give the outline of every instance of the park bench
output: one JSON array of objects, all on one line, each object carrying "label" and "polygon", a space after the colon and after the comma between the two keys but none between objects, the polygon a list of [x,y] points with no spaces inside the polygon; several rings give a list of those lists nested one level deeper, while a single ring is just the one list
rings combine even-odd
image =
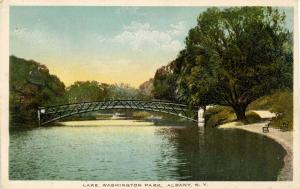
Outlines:
[{"label": "park bench", "polygon": [[290,123],[286,122],[283,122],[283,123],[280,128],[281,131],[287,131],[288,129],[288,124]]},{"label": "park bench", "polygon": [[262,127],[263,134],[264,133],[268,133],[269,131],[270,121],[266,126]]},{"label": "park bench", "polygon": [[[282,122],[284,123],[280,126],[280,130],[283,131],[287,131],[288,129],[288,124],[290,123],[286,122]],[[270,122],[265,126],[263,127],[262,128],[263,133],[268,133],[269,132]]]}]

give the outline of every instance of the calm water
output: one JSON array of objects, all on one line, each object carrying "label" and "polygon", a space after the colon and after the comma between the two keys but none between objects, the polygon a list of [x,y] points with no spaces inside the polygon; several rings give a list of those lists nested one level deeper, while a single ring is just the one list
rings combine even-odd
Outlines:
[{"label": "calm water", "polygon": [[24,130],[13,129],[10,131],[9,174],[11,180],[131,180],[155,180],[159,181],[174,180],[276,180],[279,171],[283,165],[283,158],[285,152],[280,145],[265,137],[239,130],[200,129],[188,127],[174,127],[143,125],[124,125],[97,126],[96,122],[92,121],[90,126],[85,122],[84,126],[78,126],[46,127]]}]

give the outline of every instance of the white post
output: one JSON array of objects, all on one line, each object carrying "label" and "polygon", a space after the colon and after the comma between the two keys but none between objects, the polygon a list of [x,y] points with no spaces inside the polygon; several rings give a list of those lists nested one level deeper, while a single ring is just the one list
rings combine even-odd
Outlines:
[{"label": "white post", "polygon": [[41,123],[40,120],[40,109],[38,109],[38,123],[39,127]]},{"label": "white post", "polygon": [[40,127],[41,125],[41,114],[44,114],[45,112],[45,108],[41,107],[39,107],[38,110],[38,123]]},{"label": "white post", "polygon": [[200,107],[198,111],[198,127],[204,127],[204,120],[203,116],[204,110]]}]

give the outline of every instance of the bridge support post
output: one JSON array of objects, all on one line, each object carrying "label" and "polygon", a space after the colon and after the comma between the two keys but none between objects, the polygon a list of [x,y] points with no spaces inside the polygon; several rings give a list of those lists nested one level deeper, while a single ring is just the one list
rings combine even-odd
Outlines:
[{"label": "bridge support post", "polygon": [[200,107],[198,111],[198,127],[204,127],[204,109]]},{"label": "bridge support post", "polygon": [[39,107],[37,111],[38,115],[38,125],[41,126],[41,122],[40,113],[40,109]]},{"label": "bridge support post", "polygon": [[41,126],[41,114],[44,114],[45,112],[45,108],[43,107],[39,107],[37,112],[38,114],[38,125]]}]

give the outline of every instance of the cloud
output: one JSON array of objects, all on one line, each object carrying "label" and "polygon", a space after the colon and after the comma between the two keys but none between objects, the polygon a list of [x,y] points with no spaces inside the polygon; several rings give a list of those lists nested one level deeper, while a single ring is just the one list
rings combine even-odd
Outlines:
[{"label": "cloud", "polygon": [[47,32],[35,29],[29,29],[25,27],[16,27],[18,28],[14,28],[11,33],[11,37],[19,42],[26,44],[29,46],[38,46],[40,47],[44,45],[52,48],[57,48],[62,46],[66,42],[65,40],[61,40],[57,35]]},{"label": "cloud", "polygon": [[60,36],[56,33],[50,32],[44,30],[22,27],[16,28],[12,28],[11,32],[11,36],[15,44],[25,44],[29,46],[29,51],[33,49],[39,48],[45,52],[49,51],[53,53],[60,54],[68,52],[72,53],[79,50],[81,55],[94,53],[99,54],[114,54],[118,53],[124,56],[131,54],[131,58],[135,57],[137,53],[151,56],[159,54],[164,57],[174,57],[184,46],[183,41],[186,29],[186,25],[183,21],[169,25],[166,29],[158,29],[148,22],[142,22],[132,21],[130,24],[123,26],[121,31],[113,36],[105,35],[96,32],[92,32],[87,35],[82,36],[82,37],[78,43],[74,44],[74,42],[67,37]]},{"label": "cloud", "polygon": [[41,32],[37,30],[29,30],[28,28],[24,27],[18,27],[14,29],[13,28],[12,37],[14,37],[20,40],[31,40],[35,39],[35,43],[40,43],[44,41],[45,39],[44,34]]},{"label": "cloud", "polygon": [[176,40],[176,35],[181,34],[184,26],[182,22],[170,26],[170,30],[164,31],[159,31],[152,27],[149,23],[131,22],[131,24],[123,27],[124,31],[117,35],[112,38],[112,42],[117,43],[124,45],[128,45],[132,50],[139,51],[149,51],[147,50],[154,51],[158,51],[162,50],[170,52],[178,52],[182,47],[183,49],[183,45],[177,38]]},{"label": "cloud", "polygon": [[102,43],[102,42],[106,42],[108,40],[106,38],[100,35],[95,35],[94,38],[96,41]]},{"label": "cloud", "polygon": [[186,30],[187,30],[187,26],[185,22],[181,21],[176,24],[171,24],[170,27],[173,28],[169,31],[171,35],[181,35],[185,34]]},{"label": "cloud", "polygon": [[123,27],[126,32],[126,30],[130,31],[145,30],[152,30],[153,28],[151,27],[149,23],[142,23],[134,21],[132,21],[130,25],[124,26]]}]

